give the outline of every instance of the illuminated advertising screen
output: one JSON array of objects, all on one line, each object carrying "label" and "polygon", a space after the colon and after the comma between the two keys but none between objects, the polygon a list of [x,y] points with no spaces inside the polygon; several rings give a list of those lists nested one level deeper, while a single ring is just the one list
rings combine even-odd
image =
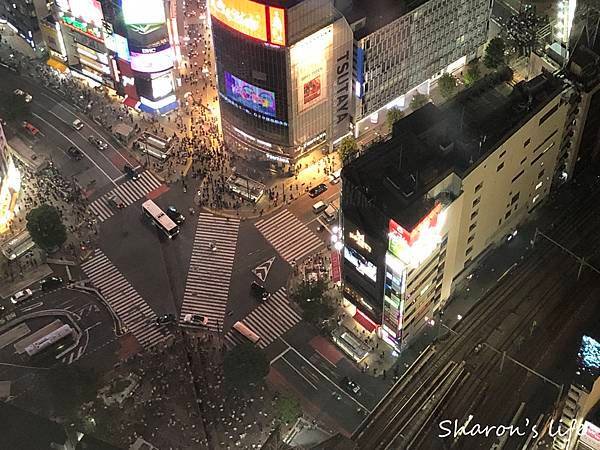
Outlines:
[{"label": "illuminated advertising screen", "polygon": [[271,7],[249,0],[210,0],[209,4],[211,16],[229,27],[243,34],[264,42],[269,42],[276,45],[285,45],[286,40],[285,37],[286,30],[285,25],[285,10],[281,8]]},{"label": "illuminated advertising screen", "polygon": [[73,29],[88,36],[97,41],[102,42],[103,40],[101,29],[90,22],[89,23],[76,18],[69,15],[65,14],[62,18],[64,24]]},{"label": "illuminated advertising screen", "polygon": [[124,37],[115,33],[111,35],[105,37],[105,44],[108,49],[116,53],[119,58],[130,62],[130,55],[128,43],[127,39]]},{"label": "illuminated advertising screen", "polygon": [[584,372],[592,376],[594,379],[600,376],[600,343],[591,337],[586,335],[582,336],[582,342],[578,354],[578,364],[581,372]]},{"label": "illuminated advertising screen", "polygon": [[263,89],[253,85],[232,75],[228,72],[225,72],[225,85],[227,97],[233,101],[241,104],[250,109],[266,115],[274,117],[276,114],[276,109],[275,96],[274,92]]},{"label": "illuminated advertising screen", "polygon": [[344,256],[347,261],[352,264],[359,273],[364,276],[370,279],[371,281],[376,282],[377,276],[377,267],[361,255],[354,249],[350,247],[346,246],[344,249]]},{"label": "illuminated advertising screen", "polygon": [[174,54],[173,48],[170,47],[163,50],[152,53],[139,53],[131,52],[130,55],[131,67],[134,71],[146,73],[160,72],[173,68]]},{"label": "illuminated advertising screen", "polygon": [[394,221],[390,219],[389,226],[389,251],[404,263],[411,267],[416,267],[430,255],[441,240],[441,229],[445,220],[445,212],[441,212],[441,205],[439,202],[420,222],[410,233]]},{"label": "illuminated advertising screen", "polygon": [[152,92],[154,98],[160,98],[173,93],[174,87],[171,72],[169,72],[157,78],[151,80]]},{"label": "illuminated advertising screen", "polygon": [[585,421],[584,426],[584,431],[580,438],[580,442],[586,445],[590,448],[594,450],[600,450],[600,428],[594,424],[588,421]]},{"label": "illuminated advertising screen", "polygon": [[147,24],[161,24],[166,22],[165,9],[164,0],[122,0],[122,11],[124,22],[129,25],[132,24],[140,25]]},{"label": "illuminated advertising screen", "polygon": [[79,19],[84,22],[98,26],[102,26],[103,15],[101,5],[98,0],[70,0],[69,2],[71,14],[74,17]]},{"label": "illuminated advertising screen", "polygon": [[327,60],[328,52],[333,42],[333,28],[329,26],[306,38],[292,47],[290,51],[292,62],[295,68],[296,78],[296,87],[298,94],[298,111],[302,112],[320,103],[327,98]]}]

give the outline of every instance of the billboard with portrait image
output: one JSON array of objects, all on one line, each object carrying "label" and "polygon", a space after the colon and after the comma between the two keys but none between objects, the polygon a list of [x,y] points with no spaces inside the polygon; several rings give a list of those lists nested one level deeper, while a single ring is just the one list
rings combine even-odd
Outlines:
[{"label": "billboard with portrait image", "polygon": [[153,24],[161,24],[166,22],[165,7],[164,0],[122,0],[121,8],[125,24],[130,25],[134,24],[138,25]]},{"label": "billboard with portrait image", "polygon": [[97,26],[102,26],[103,14],[101,5],[98,0],[70,0],[69,3],[71,14],[74,17],[80,19],[89,24],[93,24]]},{"label": "billboard with portrait image", "polygon": [[276,109],[275,96],[274,92],[266,90],[251,84],[234,76],[230,73],[225,71],[225,82],[226,96],[231,100],[257,112],[273,117],[276,117]]},{"label": "billboard with portrait image", "polygon": [[292,47],[290,51],[293,66],[295,67],[296,84],[298,103],[298,113],[302,112],[324,101],[327,97],[327,72],[328,54],[333,42],[333,26],[328,26],[301,41]]}]

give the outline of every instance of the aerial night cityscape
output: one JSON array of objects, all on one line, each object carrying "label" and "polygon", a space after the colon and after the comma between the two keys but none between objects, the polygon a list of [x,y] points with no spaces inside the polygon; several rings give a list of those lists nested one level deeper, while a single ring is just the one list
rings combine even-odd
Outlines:
[{"label": "aerial night cityscape", "polygon": [[97,450],[254,449],[277,450],[600,450],[600,0],[0,0],[0,450]]}]

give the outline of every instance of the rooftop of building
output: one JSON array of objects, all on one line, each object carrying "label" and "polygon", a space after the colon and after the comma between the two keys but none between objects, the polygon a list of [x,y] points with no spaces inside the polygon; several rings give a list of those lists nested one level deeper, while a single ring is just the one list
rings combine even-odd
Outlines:
[{"label": "rooftop of building", "polygon": [[451,172],[462,178],[482,161],[554,97],[564,89],[564,82],[548,74],[543,74],[527,82],[521,82],[513,88],[500,75],[484,78],[469,89],[462,92],[441,108],[430,103],[397,122],[390,139],[372,146],[361,156],[347,165],[343,171],[343,178],[352,186],[363,191],[366,197],[388,217],[393,219],[405,229],[412,230],[432,208],[435,202],[425,195]]},{"label": "rooftop of building", "polygon": [[387,25],[402,16],[428,1],[427,0],[339,0],[336,3],[336,8],[343,14],[350,25],[353,26],[355,38],[360,39]]}]

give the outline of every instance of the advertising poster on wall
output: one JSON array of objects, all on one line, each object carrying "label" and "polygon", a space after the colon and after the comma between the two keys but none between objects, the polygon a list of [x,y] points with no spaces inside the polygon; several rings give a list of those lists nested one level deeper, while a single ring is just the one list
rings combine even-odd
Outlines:
[{"label": "advertising poster on wall", "polygon": [[101,27],[103,18],[102,8],[98,0],[70,0],[69,4],[72,16],[79,19],[88,24],[93,24]]},{"label": "advertising poster on wall", "polygon": [[166,22],[165,6],[163,0],[122,0],[122,11],[124,22],[129,25],[134,24],[138,25],[155,24],[162,24]]},{"label": "advertising poster on wall", "polygon": [[333,40],[333,27],[329,26],[317,32],[301,41],[291,49],[291,57],[296,73],[296,78],[298,97],[298,112],[303,112],[327,99],[327,66],[329,54]]},{"label": "advertising poster on wall", "polygon": [[173,49],[169,47],[163,50],[152,53],[140,53],[130,52],[131,68],[135,71],[146,73],[152,73],[165,71],[173,67],[174,55]]},{"label": "advertising poster on wall", "polygon": [[232,75],[228,72],[225,72],[225,82],[226,94],[229,99],[257,112],[274,117],[276,114],[276,109],[275,96],[274,92],[263,89],[253,85]]}]

